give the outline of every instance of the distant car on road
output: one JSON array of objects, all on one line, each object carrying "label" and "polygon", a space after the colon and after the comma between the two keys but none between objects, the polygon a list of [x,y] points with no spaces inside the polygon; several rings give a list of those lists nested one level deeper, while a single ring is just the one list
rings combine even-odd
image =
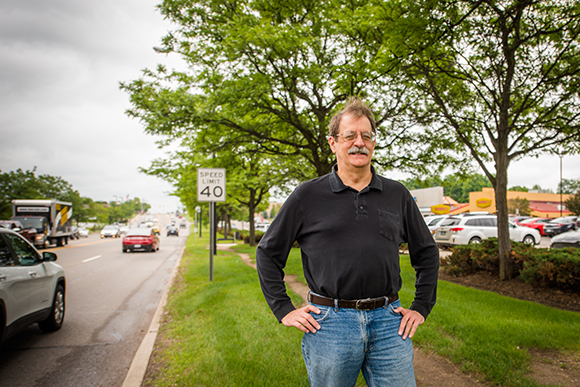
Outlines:
[{"label": "distant car on road", "polygon": [[579,218],[576,216],[568,216],[566,217],[557,218],[548,223],[544,227],[544,232],[550,236],[554,236],[566,232],[570,230],[576,230],[576,222]]},{"label": "distant car on road", "polygon": [[119,227],[115,225],[106,225],[101,231],[101,235],[100,233],[101,239],[109,237],[118,238],[120,235]]},{"label": "distant car on road", "polygon": [[179,236],[179,230],[177,227],[173,226],[168,226],[166,230],[166,236],[175,235],[175,236]]},{"label": "distant car on road", "polygon": [[136,228],[128,231],[123,239],[122,246],[122,252],[141,250],[154,252],[160,249],[159,248],[160,240],[158,235],[150,228]]},{"label": "distant car on road", "polygon": [[4,228],[0,228],[0,343],[31,324],[36,323],[43,332],[51,332],[60,329],[64,321],[65,307],[65,274],[63,268],[55,263],[57,255],[51,252],[43,252],[41,255],[35,247],[19,234]]},{"label": "distant car on road", "polygon": [[[463,245],[475,243],[481,243],[482,240],[498,236],[497,229],[497,217],[494,215],[480,215],[482,216],[456,217],[450,217],[444,220],[435,233],[435,241],[439,247],[451,247],[457,245]],[[509,226],[510,239],[519,242],[527,243],[532,245],[539,244],[541,240],[541,236],[538,230],[518,226],[511,222]]]},{"label": "distant car on road", "polygon": [[79,235],[79,237],[85,237],[85,238],[89,236],[89,230],[83,227],[79,227],[78,231]]},{"label": "distant car on road", "polygon": [[572,230],[555,236],[551,239],[551,243],[550,248],[566,248],[570,247],[575,248],[580,248],[580,231],[576,230]]}]

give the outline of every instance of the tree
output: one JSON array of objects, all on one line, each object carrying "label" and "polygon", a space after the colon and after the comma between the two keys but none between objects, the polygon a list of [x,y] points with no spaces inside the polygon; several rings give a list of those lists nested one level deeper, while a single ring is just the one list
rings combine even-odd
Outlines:
[{"label": "tree", "polygon": [[0,174],[0,219],[10,219],[12,215],[12,200],[17,199],[44,199],[44,197],[38,192],[35,173],[36,167],[31,170],[23,171],[19,169],[16,171],[5,172]]},{"label": "tree", "polygon": [[562,182],[558,184],[558,188],[557,192],[560,193],[560,192],[564,194],[573,194],[578,191],[580,190],[580,179],[562,179]]},{"label": "tree", "polygon": [[575,194],[565,201],[566,208],[570,211],[575,215],[579,215],[580,217],[580,190],[578,190]]},{"label": "tree", "polygon": [[[413,123],[400,121],[404,116],[399,113],[414,102],[418,97],[404,98],[408,86],[387,75],[393,71],[363,48],[342,29],[343,22],[362,6],[351,2],[291,0],[282,2],[236,2],[228,0],[185,2],[174,0],[165,0],[159,7],[162,14],[177,27],[163,39],[163,52],[179,54],[187,64],[187,70],[170,72],[162,65],[155,71],[145,70],[141,79],[120,86],[130,94],[132,107],[127,113],[143,122],[147,134],[166,136],[163,144],[186,137],[202,136],[209,131],[220,133],[213,137],[213,148],[230,149],[249,146],[268,156],[278,156],[287,179],[300,181],[329,173],[335,161],[327,142],[327,129],[331,116],[350,95],[360,95],[371,105],[378,119],[380,135],[374,162],[384,168],[424,168],[423,160],[429,160],[432,167],[443,165],[441,158],[427,146],[423,148],[406,131]],[[407,142],[416,143],[414,153],[396,152],[400,145]]]},{"label": "tree", "polygon": [[473,174],[456,173],[441,178],[438,176],[424,179],[414,178],[403,180],[402,183],[409,189],[416,189],[440,186],[444,187],[444,194],[454,199],[459,203],[465,203],[469,202],[469,193],[472,192],[479,191],[484,187],[491,187],[491,183],[484,175],[472,173]]},{"label": "tree", "polygon": [[[560,146],[568,153],[577,152],[580,142],[580,100],[577,92],[580,80],[580,56],[578,42],[580,30],[579,6],[578,2],[521,0],[504,1],[480,0],[455,0],[451,1],[405,2],[393,6],[394,14],[399,14],[391,28],[400,36],[390,34],[381,47],[395,52],[401,59],[401,69],[407,83],[411,84],[426,97],[410,114],[424,119],[423,125],[428,133],[435,134],[426,140],[433,142],[455,143],[461,146],[454,149],[467,163],[474,161],[483,171],[494,187],[498,219],[498,239],[500,263],[500,279],[505,280],[515,276],[515,266],[510,258],[511,245],[509,237],[507,199],[507,173],[510,162],[525,156],[535,155],[545,152],[557,152]],[[380,25],[385,22],[383,18],[368,24]]]},{"label": "tree", "polygon": [[529,206],[529,202],[527,199],[523,198],[516,197],[516,198],[508,200],[508,210],[509,214],[518,214],[523,216],[527,216],[531,215],[531,210]]}]

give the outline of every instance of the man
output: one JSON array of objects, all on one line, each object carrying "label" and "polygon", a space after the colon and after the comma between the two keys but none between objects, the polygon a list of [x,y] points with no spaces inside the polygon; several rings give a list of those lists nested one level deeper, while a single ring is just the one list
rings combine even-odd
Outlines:
[{"label": "man", "polygon": [[[439,258],[438,249],[409,191],[399,183],[377,175],[370,163],[375,145],[376,123],[369,108],[359,98],[351,98],[343,110],[330,122],[328,142],[338,162],[330,174],[302,183],[288,198],[257,247],[256,258],[263,294],[275,316],[286,326],[295,327],[305,332],[302,343],[303,354],[311,387],[354,386],[361,369],[368,386],[415,386],[411,338],[435,305]],[[283,272],[289,252],[294,241],[300,244],[304,274],[310,289],[308,305],[296,310],[286,292]],[[416,294],[410,309],[403,308],[398,298],[401,283],[399,263],[399,244],[407,242],[409,247],[411,262],[416,271]]]}]

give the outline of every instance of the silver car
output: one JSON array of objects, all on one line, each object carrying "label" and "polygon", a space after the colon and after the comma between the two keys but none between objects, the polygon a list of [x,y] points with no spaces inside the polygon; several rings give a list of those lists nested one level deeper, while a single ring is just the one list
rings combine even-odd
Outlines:
[{"label": "silver car", "polygon": [[[497,237],[497,217],[494,215],[479,215],[477,216],[451,217],[444,220],[438,228],[434,237],[438,246],[443,247],[451,247],[457,245],[464,245],[474,243],[479,243],[483,240],[493,237]],[[521,227],[511,222],[509,226],[510,239],[519,242],[535,245],[539,244],[541,240],[541,236],[538,230],[525,227]]]},{"label": "silver car", "polygon": [[0,343],[32,323],[37,323],[41,330],[45,332],[51,332],[60,329],[63,323],[65,311],[65,274],[63,268],[55,262],[58,256],[51,252],[44,252],[40,254],[32,244],[18,234],[6,229],[0,229]]}]

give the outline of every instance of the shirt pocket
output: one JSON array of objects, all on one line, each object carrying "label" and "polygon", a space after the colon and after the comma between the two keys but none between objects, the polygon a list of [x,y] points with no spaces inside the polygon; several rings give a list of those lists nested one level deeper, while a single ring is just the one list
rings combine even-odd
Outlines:
[{"label": "shirt pocket", "polygon": [[381,210],[378,210],[379,218],[379,230],[381,235],[386,238],[394,242],[398,240],[400,232],[399,220],[399,216],[396,214]]}]

